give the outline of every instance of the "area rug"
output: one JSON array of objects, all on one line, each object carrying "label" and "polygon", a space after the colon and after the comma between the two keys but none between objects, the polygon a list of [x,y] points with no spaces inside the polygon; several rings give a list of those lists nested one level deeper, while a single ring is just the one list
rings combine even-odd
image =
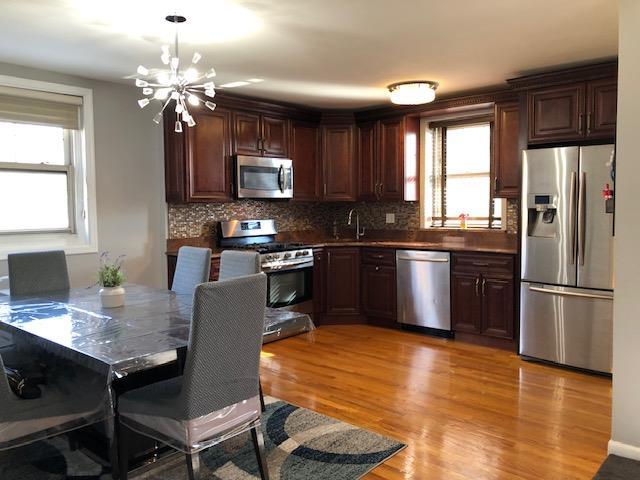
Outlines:
[{"label": "area rug", "polygon": [[[350,480],[359,478],[406,446],[383,436],[267,396],[267,404],[262,426],[265,439],[271,480]],[[54,438],[21,448],[0,453],[0,480],[106,480],[110,478],[108,468],[97,463],[80,451],[70,451],[65,440],[61,438]],[[248,434],[235,438],[201,453],[202,480],[253,480],[259,478],[254,450]],[[157,464],[151,469],[129,477],[137,480],[186,480],[186,468],[183,455],[179,455]]]},{"label": "area rug", "polygon": [[593,478],[593,480],[623,480],[640,479],[640,462],[626,458],[621,457],[614,455],[609,455]]}]

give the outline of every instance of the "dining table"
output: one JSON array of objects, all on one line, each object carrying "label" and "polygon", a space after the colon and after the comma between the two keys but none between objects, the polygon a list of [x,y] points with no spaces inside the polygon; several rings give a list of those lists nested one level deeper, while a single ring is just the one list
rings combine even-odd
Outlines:
[{"label": "dining table", "polygon": [[[114,398],[112,404],[116,407],[119,394],[160,378],[156,373],[171,368],[169,375],[177,375],[184,360],[189,340],[193,295],[176,293],[172,291],[135,284],[126,284],[124,305],[116,308],[102,308],[97,287],[74,289],[68,291],[30,297],[0,296],[0,331],[10,335],[17,341],[30,344],[64,359],[105,374],[105,381]],[[310,315],[281,309],[265,308],[264,340],[268,341],[313,330],[314,326]],[[111,437],[108,456],[115,472],[116,439]]]}]

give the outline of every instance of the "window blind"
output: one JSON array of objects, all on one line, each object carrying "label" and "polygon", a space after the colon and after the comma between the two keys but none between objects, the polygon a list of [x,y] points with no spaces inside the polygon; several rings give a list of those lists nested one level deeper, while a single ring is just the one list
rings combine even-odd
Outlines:
[{"label": "window blind", "polygon": [[0,86],[0,120],[15,122],[54,126],[76,130],[81,129],[81,113],[82,97],[10,87]]}]

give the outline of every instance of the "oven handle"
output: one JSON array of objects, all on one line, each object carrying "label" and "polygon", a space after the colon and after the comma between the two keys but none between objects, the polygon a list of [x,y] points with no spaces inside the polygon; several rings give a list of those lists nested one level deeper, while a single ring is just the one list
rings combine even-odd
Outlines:
[{"label": "oven handle", "polygon": [[265,273],[274,273],[290,271],[294,270],[298,270],[306,268],[313,268],[313,260],[307,262],[296,264],[291,265],[291,264],[287,265],[287,264],[277,266],[277,268],[269,267],[262,267],[262,271]]}]

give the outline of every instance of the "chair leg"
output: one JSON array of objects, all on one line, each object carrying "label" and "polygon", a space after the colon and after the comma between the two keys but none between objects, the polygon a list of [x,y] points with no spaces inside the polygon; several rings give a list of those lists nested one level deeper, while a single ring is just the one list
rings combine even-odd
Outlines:
[{"label": "chair leg", "polygon": [[259,380],[259,394],[261,407],[261,411],[264,413],[266,410],[263,393],[261,385],[261,383]]},{"label": "chair leg", "polygon": [[126,480],[126,472],[123,477],[120,472],[120,451],[119,432],[120,428],[118,415],[110,416],[105,422],[106,435],[109,443],[109,458],[111,465],[111,475],[114,480],[122,479]]},{"label": "chair leg", "polygon": [[252,439],[258,462],[261,480],[269,480],[269,476],[264,440],[260,425],[251,429],[251,433]]},{"label": "chair leg", "polygon": [[198,480],[200,477],[200,457],[198,452],[192,454],[186,454],[186,459],[188,474],[188,480]]}]

